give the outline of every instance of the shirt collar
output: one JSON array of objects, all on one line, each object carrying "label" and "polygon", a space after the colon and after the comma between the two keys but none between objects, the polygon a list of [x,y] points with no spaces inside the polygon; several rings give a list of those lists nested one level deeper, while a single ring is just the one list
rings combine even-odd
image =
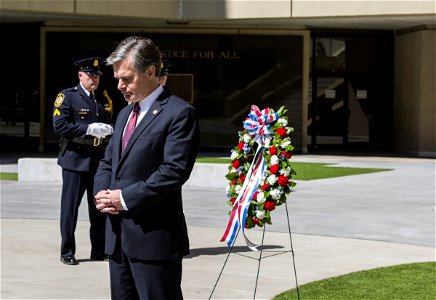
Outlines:
[{"label": "shirt collar", "polygon": [[81,83],[79,81],[79,83],[81,87],[84,91],[89,98],[90,92],[89,91],[85,89]]},{"label": "shirt collar", "polygon": [[153,92],[143,99],[139,101],[140,109],[141,107],[141,112],[145,112],[146,113],[150,108],[154,102],[158,97],[164,90],[162,86],[160,84],[159,87],[154,90]]}]

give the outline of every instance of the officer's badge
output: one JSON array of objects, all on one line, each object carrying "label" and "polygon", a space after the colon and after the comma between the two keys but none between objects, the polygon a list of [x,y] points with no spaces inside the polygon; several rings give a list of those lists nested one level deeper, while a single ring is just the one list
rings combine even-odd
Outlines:
[{"label": "officer's badge", "polygon": [[57,96],[55,101],[54,104],[55,107],[60,107],[62,104],[64,100],[65,96],[64,94],[60,93]]},{"label": "officer's badge", "polygon": [[98,59],[95,59],[93,65],[95,67],[99,66],[98,65]]}]

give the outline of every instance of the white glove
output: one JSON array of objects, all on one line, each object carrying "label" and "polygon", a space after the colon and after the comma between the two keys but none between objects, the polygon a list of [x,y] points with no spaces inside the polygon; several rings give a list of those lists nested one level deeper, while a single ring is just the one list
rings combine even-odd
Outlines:
[{"label": "white glove", "polygon": [[86,134],[94,136],[98,138],[104,138],[104,137],[113,133],[113,127],[110,125],[103,123],[91,123],[93,124],[89,124],[87,130]]}]

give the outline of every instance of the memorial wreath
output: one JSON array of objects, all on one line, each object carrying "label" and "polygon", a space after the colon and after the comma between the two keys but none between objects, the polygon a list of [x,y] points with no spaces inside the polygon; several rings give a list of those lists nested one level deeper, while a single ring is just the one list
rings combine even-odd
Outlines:
[{"label": "memorial wreath", "polygon": [[[230,247],[233,243],[239,227],[244,233],[244,228],[250,229],[256,226],[262,227],[266,224],[272,224],[271,213],[276,207],[286,202],[286,195],[291,192],[296,183],[292,181],[292,176],[297,175],[290,162],[294,148],[292,144],[290,135],[293,131],[292,127],[288,126],[287,110],[282,106],[277,112],[270,108],[260,109],[252,104],[250,112],[243,124],[244,129],[238,132],[239,136],[239,143],[231,150],[230,163],[226,177],[229,181],[226,190],[228,204],[233,207],[229,213],[230,219],[221,241],[226,241]],[[250,242],[244,234],[248,246],[254,250],[257,246]]]}]

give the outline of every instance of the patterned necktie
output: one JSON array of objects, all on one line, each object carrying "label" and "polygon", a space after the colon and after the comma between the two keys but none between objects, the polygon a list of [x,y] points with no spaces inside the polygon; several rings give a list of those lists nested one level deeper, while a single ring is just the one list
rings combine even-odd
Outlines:
[{"label": "patterned necktie", "polygon": [[138,102],[137,101],[134,105],[134,107],[130,118],[125,130],[122,140],[122,151],[123,153],[129,140],[136,126],[137,119],[140,111],[140,107]]}]

